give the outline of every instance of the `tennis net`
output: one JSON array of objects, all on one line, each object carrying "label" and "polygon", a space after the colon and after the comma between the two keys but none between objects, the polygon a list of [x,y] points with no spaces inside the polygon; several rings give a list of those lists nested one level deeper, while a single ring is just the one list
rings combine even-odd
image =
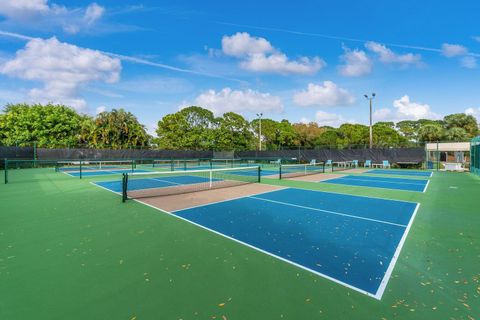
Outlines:
[{"label": "tennis net", "polygon": [[[155,159],[157,160],[153,160],[153,167],[171,171],[178,170],[187,170],[191,168],[196,168],[200,169],[202,165],[202,161],[199,159]],[[208,162],[208,169],[209,167],[210,166]]]},{"label": "tennis net", "polygon": [[248,167],[202,170],[191,170],[152,172],[124,173],[122,183],[122,201],[124,202],[128,199],[132,199],[152,197],[157,197],[215,189],[237,186],[247,184],[260,182],[260,167],[256,166]]},{"label": "tennis net", "polygon": [[210,162],[210,164],[212,168],[223,167],[237,167],[242,166],[242,160],[240,159],[211,159]]},{"label": "tennis net", "polygon": [[279,165],[279,178],[282,179],[290,178],[294,177],[310,175],[324,173],[325,171],[325,167],[324,163],[318,163],[314,164],[299,164]]},{"label": "tennis net", "polygon": [[80,160],[70,161],[57,161],[56,166],[56,171],[74,172],[99,171],[132,170],[136,169],[135,168],[135,160]]}]

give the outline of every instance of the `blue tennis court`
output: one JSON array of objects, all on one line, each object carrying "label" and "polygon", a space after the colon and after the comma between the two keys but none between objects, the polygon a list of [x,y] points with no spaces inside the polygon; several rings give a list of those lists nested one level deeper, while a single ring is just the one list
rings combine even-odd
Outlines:
[{"label": "blue tennis court", "polygon": [[410,179],[382,177],[377,177],[362,175],[347,175],[342,177],[322,181],[322,183],[340,184],[344,185],[370,187],[390,189],[410,191],[420,192],[424,192],[428,185],[428,180],[422,179]]},{"label": "blue tennis court", "polygon": [[215,203],[174,212],[176,216],[295,265],[353,289],[380,299],[382,295],[418,207],[417,203],[380,199],[289,188],[238,199]]},{"label": "blue tennis court", "polygon": [[423,171],[403,170],[374,169],[372,170],[367,171],[364,173],[375,174],[396,175],[412,176],[425,177],[431,177],[433,173],[428,171]]}]

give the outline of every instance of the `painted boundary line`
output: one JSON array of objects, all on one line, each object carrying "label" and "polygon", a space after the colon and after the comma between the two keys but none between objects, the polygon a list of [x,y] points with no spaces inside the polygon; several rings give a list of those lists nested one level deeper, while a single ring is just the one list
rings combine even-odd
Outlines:
[{"label": "painted boundary line", "polygon": [[[174,211],[166,211],[144,202],[138,199],[131,199],[136,202],[147,206],[160,212],[174,217],[194,225],[202,229],[209,231],[218,235],[246,246],[257,251],[278,259],[282,261],[317,275],[348,288],[376,299],[380,301],[382,297],[402,248],[414,219],[420,204],[418,203],[405,230],[387,269],[376,293],[373,294],[342,281],[284,258],[264,250],[242,241],[226,235],[222,233],[174,214],[176,212],[210,205],[245,198],[251,198],[256,199],[252,196],[241,196],[243,197],[234,198],[210,203]],[[92,182],[89,182],[92,184],[103,189],[119,195],[121,194]],[[323,191],[319,191],[297,188],[291,188],[295,189],[319,192]],[[274,192],[279,190],[275,190],[256,194],[257,195]],[[382,200],[405,202],[410,202],[406,201],[384,199]]]},{"label": "painted boundary line", "polygon": [[373,222],[391,225],[401,227],[406,229],[407,225],[404,225],[386,221],[368,218],[344,213],[333,211],[310,207],[299,205],[294,204],[292,203],[284,202],[268,199],[258,197],[254,196],[250,196],[248,197],[257,200],[263,201],[289,206],[295,207],[303,209],[321,212],[337,215],[356,219],[365,220]]},{"label": "painted boundary line", "polygon": [[417,205],[404,232],[400,241],[396,249],[388,267],[377,291],[375,295],[375,299],[381,300],[394,268],[397,261],[400,255],[402,249],[412,225],[416,215],[420,206],[420,203],[417,203]]}]

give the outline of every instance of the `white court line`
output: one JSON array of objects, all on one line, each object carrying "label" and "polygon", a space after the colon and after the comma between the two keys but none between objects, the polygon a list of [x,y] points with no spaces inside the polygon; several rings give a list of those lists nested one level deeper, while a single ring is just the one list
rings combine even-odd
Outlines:
[{"label": "white court line", "polygon": [[394,268],[395,264],[399,257],[405,241],[412,225],[415,217],[417,213],[421,203],[417,203],[417,205],[411,217],[406,229],[403,234],[401,239],[392,258],[383,278],[376,292],[375,297],[379,300],[381,299],[388,283]]},{"label": "white court line", "polygon": [[132,199],[137,202],[145,205],[163,213],[174,217],[194,225],[202,229],[206,230],[223,237],[243,245],[260,252],[302,269],[322,277],[336,283],[361,293],[379,300],[378,296],[344,282],[332,277],[314,270],[302,265],[282,257],[274,254],[252,245],[219,232],[197,223],[172,213],[161,209],[147,203],[145,203],[137,199]]},{"label": "white court line", "polygon": [[428,180],[423,190],[423,193],[425,193],[429,185],[430,181],[431,180]]},{"label": "white court line", "polygon": [[[136,202],[147,206],[151,208],[179,219],[192,224],[198,227],[216,234],[223,237],[244,245],[255,250],[278,259],[292,265],[322,277],[333,282],[381,301],[382,296],[390,278],[392,272],[411,226],[420,204],[418,203],[409,223],[406,228],[387,270],[377,291],[376,294],[373,294],[337,279],[284,258],[249,244],[226,235],[177,215],[174,212],[191,209],[192,208],[207,206],[214,203],[207,204],[197,206],[185,209],[169,212],[161,209],[137,199],[131,199]],[[121,194],[106,188],[105,188],[92,182],[89,183],[116,194]],[[216,202],[215,203],[218,203],[230,201],[235,199],[229,199]],[[278,191],[280,190],[275,190],[269,191],[259,194],[265,194]],[[298,188],[291,188],[300,190],[309,191],[309,190]],[[410,201],[393,200],[391,201],[406,202]],[[243,196],[236,199],[246,198],[250,196]],[[327,192],[323,193],[339,194],[341,193]]]},{"label": "white court line", "polygon": [[321,209],[310,207],[284,202],[268,199],[258,197],[254,196],[249,196],[249,198],[279,204],[289,206],[315,211],[327,213],[342,216],[353,218],[357,219],[370,221],[378,223],[386,224],[400,227],[404,228],[408,225],[404,225],[386,221],[369,218],[362,217],[333,211]]},{"label": "white court line", "polygon": [[425,185],[422,183],[414,183],[404,182],[390,181],[374,179],[354,179],[346,177],[340,177],[335,179],[338,179],[356,181],[375,182],[380,182],[392,184],[399,184],[416,185]]},{"label": "white court line", "polygon": [[[247,195],[221,200],[203,204],[193,206],[182,209],[171,211],[171,213],[192,209],[203,207],[225,202],[247,198],[251,196],[253,196],[265,194],[277,191],[288,189],[287,187],[283,187],[275,190],[266,191],[264,192],[256,193],[252,195]],[[207,191],[209,190],[205,190],[203,191]]]}]

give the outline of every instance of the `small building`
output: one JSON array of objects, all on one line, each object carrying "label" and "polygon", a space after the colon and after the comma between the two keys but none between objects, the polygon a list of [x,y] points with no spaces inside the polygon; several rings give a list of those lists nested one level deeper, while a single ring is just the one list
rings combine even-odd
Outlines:
[{"label": "small building", "polygon": [[433,169],[451,171],[464,171],[470,169],[470,152],[471,146],[470,142],[435,142],[435,143],[426,143],[426,151],[427,169]]}]

